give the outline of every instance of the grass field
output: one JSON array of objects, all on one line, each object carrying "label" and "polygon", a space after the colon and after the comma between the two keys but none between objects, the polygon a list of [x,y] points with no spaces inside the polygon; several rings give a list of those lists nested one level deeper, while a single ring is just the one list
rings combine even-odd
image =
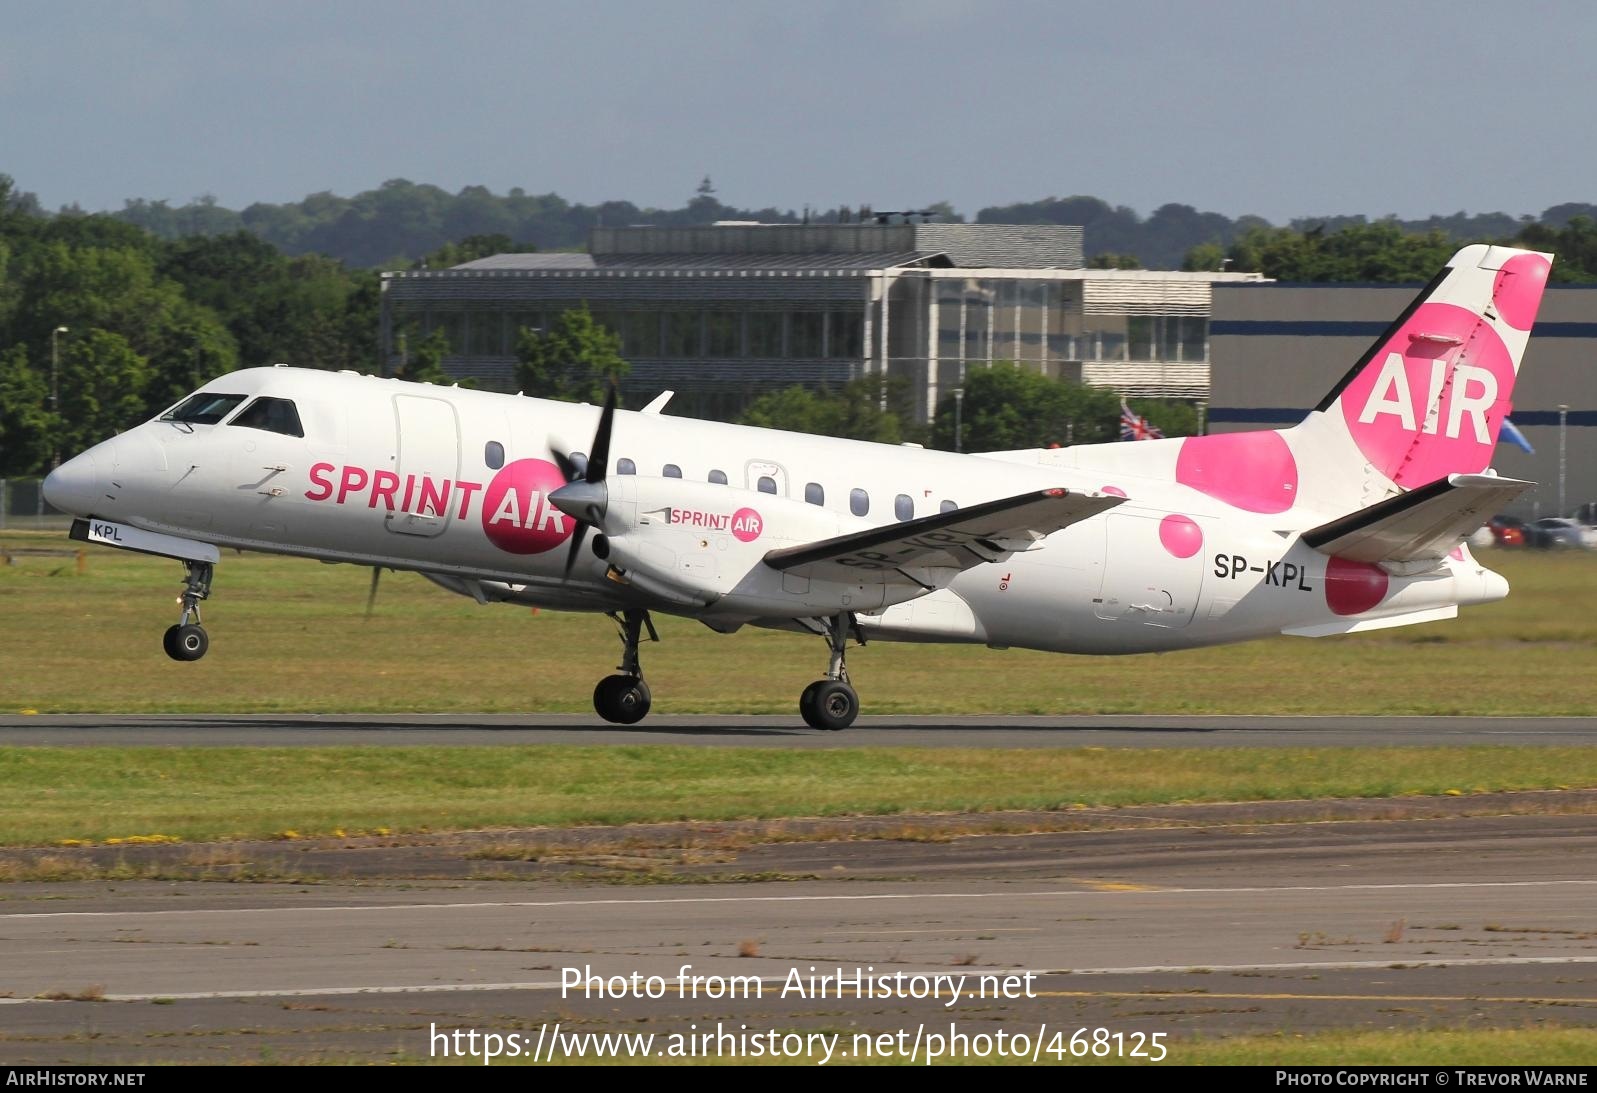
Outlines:
[{"label": "grass field", "polygon": [[[386,574],[375,618],[363,618],[369,569],[255,555],[225,555],[206,614],[212,652],[198,664],[175,664],[161,653],[159,635],[177,617],[178,563],[95,547],[81,576],[69,556],[20,555],[0,572],[0,712],[212,712],[589,711],[593,683],[614,666],[620,647],[605,618],[477,604],[437,589],[413,574]],[[1319,641],[1279,638],[1242,645],[1153,656],[1098,658],[976,648],[877,644],[851,653],[850,666],[867,713],[1192,713],[1597,714],[1597,556],[1490,552],[1486,559],[1515,586],[1507,602],[1467,609],[1458,620]],[[644,659],[658,712],[793,712],[799,692],[825,665],[820,640],[751,629],[726,637],[684,620],[661,618],[662,644],[645,646]],[[63,534],[9,533],[0,545],[68,548]]]},{"label": "grass field", "polygon": [[1186,801],[1247,801],[1400,796],[1597,786],[1597,749],[1588,747],[1358,748],[1238,748],[1165,751],[1154,749],[845,749],[821,751],[674,747],[546,747],[18,748],[0,750],[0,846],[163,839],[187,841],[686,820],[717,820],[1117,806]]}]

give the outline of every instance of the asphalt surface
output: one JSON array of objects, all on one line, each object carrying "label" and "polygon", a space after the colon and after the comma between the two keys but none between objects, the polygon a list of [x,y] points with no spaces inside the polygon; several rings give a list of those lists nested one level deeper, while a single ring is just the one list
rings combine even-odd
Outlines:
[{"label": "asphalt surface", "polygon": [[[102,880],[0,884],[0,995],[0,1063],[425,1059],[456,1028],[528,1035],[620,1031],[668,1036],[710,1032],[843,1032],[842,1052],[887,1035],[898,1052],[934,1033],[1047,1035],[1104,1028],[1129,1049],[1136,1034],[1161,1033],[1174,1062],[1190,1037],[1290,1029],[1597,1024],[1597,816],[1526,815],[1268,825],[1244,823],[917,840],[720,844],[714,824],[680,842],[669,884],[594,884],[579,872],[532,880],[480,857],[476,876],[421,880],[414,846],[350,845],[357,881],[328,872],[283,884]],[[917,999],[913,977],[862,997],[847,985],[816,998],[810,976],[843,973],[967,976],[957,998],[948,979]],[[660,977],[661,997],[561,989],[565,978],[583,975]],[[625,842],[596,856],[567,866],[615,867]],[[710,997],[737,975],[755,997]],[[106,1001],[46,1000],[74,994]]]},{"label": "asphalt surface", "polygon": [[864,716],[849,730],[832,733],[807,728],[797,715],[655,715],[634,728],[611,727],[592,715],[381,714],[375,715],[53,715],[0,717],[0,745],[206,746],[572,744],[677,744],[768,747],[974,746],[1004,748],[1102,746],[1140,747],[1450,745],[1486,744],[1557,745],[1597,743],[1597,717],[1353,717],[1137,715],[1069,716]]}]

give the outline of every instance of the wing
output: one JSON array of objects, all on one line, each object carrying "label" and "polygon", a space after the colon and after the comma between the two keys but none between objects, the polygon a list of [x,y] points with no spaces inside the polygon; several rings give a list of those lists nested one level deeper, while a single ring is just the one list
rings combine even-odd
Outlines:
[{"label": "wing", "polygon": [[818,579],[857,580],[871,572],[889,580],[904,579],[928,589],[946,584],[957,572],[990,562],[1001,561],[1016,552],[1030,549],[1049,534],[1122,503],[1126,498],[1053,487],[1016,496],[766,553],[763,561],[772,568]]},{"label": "wing", "polygon": [[1398,562],[1439,560],[1534,483],[1488,475],[1455,474],[1306,531],[1302,541],[1322,553],[1364,562]]}]

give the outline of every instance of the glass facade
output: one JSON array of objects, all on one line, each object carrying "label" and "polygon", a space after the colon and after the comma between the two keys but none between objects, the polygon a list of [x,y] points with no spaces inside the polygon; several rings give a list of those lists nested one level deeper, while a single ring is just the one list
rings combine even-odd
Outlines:
[{"label": "glass facade", "polygon": [[384,300],[384,328],[391,367],[398,366],[404,343],[442,330],[448,345],[447,369],[496,387],[514,390],[515,350],[524,330],[546,330],[564,311],[586,305],[597,322],[617,335],[622,356],[633,365],[628,390],[678,390],[677,411],[733,419],[758,395],[791,384],[835,386],[875,371],[904,379],[915,394],[915,411],[929,419],[938,401],[963,381],[969,369],[1007,361],[1056,377],[1116,387],[1131,393],[1205,397],[1208,383],[1208,311],[1212,279],[1200,275],[926,268],[908,268],[811,277],[615,277],[592,283],[528,277],[525,286],[486,281],[479,299],[453,274],[434,292],[427,282],[396,281],[406,292]]},{"label": "glass facade", "polygon": [[[953,359],[971,363],[1057,361],[1206,362],[1208,354],[1206,316],[1082,314],[1079,285],[996,280],[940,280],[932,290],[921,281],[896,285],[886,308],[873,307],[872,340],[879,349],[885,322],[890,359]],[[620,337],[622,355],[629,358],[714,359],[809,359],[858,360],[864,356],[865,315],[858,311],[593,311],[594,319]],[[443,329],[453,357],[513,357],[521,330],[543,330],[549,317],[543,312],[436,310],[404,315],[421,334]],[[936,297],[935,327],[926,301]]]}]

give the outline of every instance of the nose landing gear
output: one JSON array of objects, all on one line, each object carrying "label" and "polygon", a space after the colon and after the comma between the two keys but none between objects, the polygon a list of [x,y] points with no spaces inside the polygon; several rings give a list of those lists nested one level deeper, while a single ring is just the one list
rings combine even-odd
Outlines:
[{"label": "nose landing gear", "polygon": [[647,611],[638,609],[627,609],[619,617],[613,613],[609,616],[618,623],[623,646],[623,653],[618,674],[607,676],[596,685],[593,696],[594,707],[599,716],[612,723],[630,725],[641,721],[650,711],[652,697],[648,686],[642,677],[639,648],[642,633],[646,628],[650,640],[658,642],[659,638]]},{"label": "nose landing gear", "polygon": [[827,678],[813,682],[802,693],[799,705],[801,716],[811,727],[831,731],[842,730],[852,724],[859,712],[859,699],[850,683],[845,662],[846,644],[851,633],[863,646],[864,641],[852,612],[844,612],[828,620],[821,620],[830,650]]},{"label": "nose landing gear", "polygon": [[213,571],[211,562],[185,562],[186,579],[180,602],[183,608],[180,621],[167,629],[163,636],[163,647],[167,655],[177,661],[191,662],[201,659],[208,650],[208,636],[201,624],[199,602],[209,597]]}]

